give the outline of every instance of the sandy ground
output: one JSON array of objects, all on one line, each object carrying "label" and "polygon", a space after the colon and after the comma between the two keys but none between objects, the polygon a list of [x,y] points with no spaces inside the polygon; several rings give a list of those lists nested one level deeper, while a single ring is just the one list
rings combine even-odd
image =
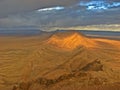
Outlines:
[{"label": "sandy ground", "polygon": [[70,32],[63,33],[57,32],[51,35],[46,34],[38,36],[20,37],[0,37],[0,90],[81,90],[115,90],[120,90],[120,41],[118,40],[114,40],[98,38],[90,38],[83,35],[77,32]]}]

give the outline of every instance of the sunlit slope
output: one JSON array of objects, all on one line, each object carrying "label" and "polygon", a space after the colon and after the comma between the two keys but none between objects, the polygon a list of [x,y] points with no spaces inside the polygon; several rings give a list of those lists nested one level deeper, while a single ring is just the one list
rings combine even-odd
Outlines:
[{"label": "sunlit slope", "polygon": [[63,31],[62,33],[60,32],[59,32],[55,34],[51,37],[50,38],[48,41],[48,43],[49,43],[58,47],[69,49],[74,49],[80,46],[89,47],[95,47],[96,45],[95,41],[89,38],[88,38],[81,34],[77,32],[66,32],[65,35]]},{"label": "sunlit slope", "polygon": [[[83,35],[77,32],[56,32],[51,35],[51,34],[44,39],[40,39],[47,36],[46,35],[31,37],[27,37],[19,38],[21,37],[13,38],[15,37],[9,38],[1,38],[0,41],[1,45],[0,50],[0,89],[3,90],[47,90],[48,86],[51,90],[61,89],[64,90],[66,86],[67,87],[71,87],[71,90],[74,90],[78,88],[91,86],[102,85],[112,85],[116,84],[120,83],[120,41],[96,38],[90,38]],[[59,87],[63,86],[63,89]]]}]

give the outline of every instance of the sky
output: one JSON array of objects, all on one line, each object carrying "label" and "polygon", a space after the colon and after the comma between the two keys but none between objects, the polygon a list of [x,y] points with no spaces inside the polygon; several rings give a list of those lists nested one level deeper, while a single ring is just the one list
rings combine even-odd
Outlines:
[{"label": "sky", "polygon": [[120,31],[120,0],[0,0],[0,30],[3,29],[12,29],[16,30],[25,29],[39,29],[45,31],[52,31],[60,29],[71,30],[96,30],[115,31]]}]

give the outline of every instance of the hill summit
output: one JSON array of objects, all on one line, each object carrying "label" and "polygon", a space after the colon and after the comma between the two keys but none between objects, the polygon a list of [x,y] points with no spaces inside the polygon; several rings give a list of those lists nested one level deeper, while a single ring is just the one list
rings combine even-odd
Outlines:
[{"label": "hill summit", "polygon": [[89,38],[82,34],[78,32],[70,31],[72,32],[57,32],[55,33],[49,38],[48,43],[54,46],[61,48],[70,49],[74,49],[81,46],[88,47],[94,47],[95,45],[95,41],[90,38]]}]

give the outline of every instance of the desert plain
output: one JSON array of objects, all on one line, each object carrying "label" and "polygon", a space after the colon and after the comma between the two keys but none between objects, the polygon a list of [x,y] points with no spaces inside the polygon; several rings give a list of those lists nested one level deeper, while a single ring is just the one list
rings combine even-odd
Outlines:
[{"label": "desert plain", "polygon": [[111,39],[107,38],[99,38],[91,37],[84,35],[79,32],[75,31],[61,31],[63,32],[58,31],[56,32],[48,33],[43,32],[39,35],[33,36],[0,36],[0,90],[120,90],[120,40]]}]

